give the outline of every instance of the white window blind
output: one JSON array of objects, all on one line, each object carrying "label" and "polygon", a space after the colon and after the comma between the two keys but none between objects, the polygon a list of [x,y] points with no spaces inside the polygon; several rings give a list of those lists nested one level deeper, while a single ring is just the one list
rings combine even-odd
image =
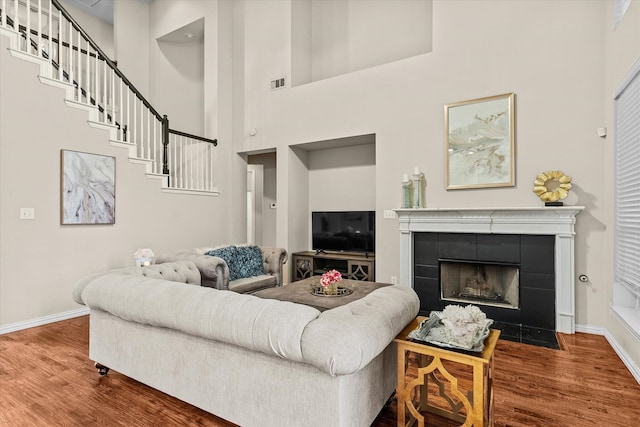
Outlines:
[{"label": "white window blind", "polygon": [[615,101],[615,127],[616,131],[615,150],[615,286],[623,287],[632,295],[631,301],[618,301],[613,303],[640,310],[640,304],[640,62],[638,62],[616,92]]}]

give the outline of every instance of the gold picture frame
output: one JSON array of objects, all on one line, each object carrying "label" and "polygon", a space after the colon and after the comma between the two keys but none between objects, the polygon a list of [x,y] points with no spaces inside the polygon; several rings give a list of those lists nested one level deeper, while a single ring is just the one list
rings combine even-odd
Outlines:
[{"label": "gold picture frame", "polygon": [[60,153],[61,171],[61,197],[60,201],[61,217],[61,225],[82,224],[115,224],[115,185],[116,163],[115,157],[81,152],[71,150],[61,149]]},{"label": "gold picture frame", "polygon": [[445,120],[446,190],[478,188],[505,187],[515,186],[515,93],[508,93],[499,95],[476,99],[445,105]]}]

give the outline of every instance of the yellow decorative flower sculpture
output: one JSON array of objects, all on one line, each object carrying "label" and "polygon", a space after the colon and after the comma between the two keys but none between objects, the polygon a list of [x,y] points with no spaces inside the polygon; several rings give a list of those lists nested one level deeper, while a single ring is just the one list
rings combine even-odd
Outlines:
[{"label": "yellow decorative flower sculpture", "polygon": [[543,202],[554,202],[566,198],[571,187],[571,177],[564,175],[564,173],[560,171],[548,171],[537,175],[536,180],[535,179],[533,192],[536,193]]}]

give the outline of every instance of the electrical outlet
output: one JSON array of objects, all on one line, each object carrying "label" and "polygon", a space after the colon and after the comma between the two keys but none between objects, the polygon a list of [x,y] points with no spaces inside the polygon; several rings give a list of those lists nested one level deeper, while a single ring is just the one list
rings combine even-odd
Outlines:
[{"label": "electrical outlet", "polygon": [[272,80],[271,80],[270,84],[271,90],[280,89],[286,86],[286,78],[284,77],[279,77],[279,78]]},{"label": "electrical outlet", "polygon": [[396,212],[392,210],[384,210],[383,215],[385,220],[386,219],[396,219],[397,217]]},{"label": "electrical outlet", "polygon": [[35,218],[35,209],[33,208],[20,208],[20,212],[19,217],[22,220],[31,220]]},{"label": "electrical outlet", "polygon": [[397,277],[395,276],[391,276],[391,283],[393,284],[397,284]]}]

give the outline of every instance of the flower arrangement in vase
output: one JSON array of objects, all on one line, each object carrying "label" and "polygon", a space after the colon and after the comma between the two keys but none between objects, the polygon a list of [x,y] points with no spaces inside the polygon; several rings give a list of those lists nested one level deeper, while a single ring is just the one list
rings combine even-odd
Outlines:
[{"label": "flower arrangement in vase", "polygon": [[138,250],[134,253],[134,257],[136,260],[136,266],[140,267],[143,266],[147,266],[151,264],[153,260],[154,255],[153,251],[149,248],[143,248]]},{"label": "flower arrangement in vase", "polygon": [[324,295],[337,295],[338,291],[338,284],[342,279],[341,273],[334,269],[332,269],[323,274],[320,280],[320,283],[323,289]]}]

